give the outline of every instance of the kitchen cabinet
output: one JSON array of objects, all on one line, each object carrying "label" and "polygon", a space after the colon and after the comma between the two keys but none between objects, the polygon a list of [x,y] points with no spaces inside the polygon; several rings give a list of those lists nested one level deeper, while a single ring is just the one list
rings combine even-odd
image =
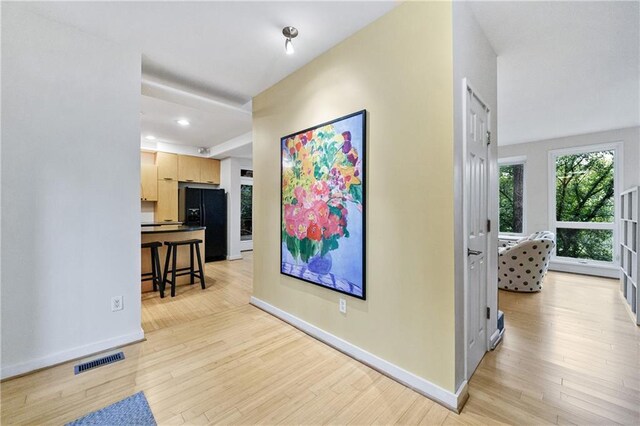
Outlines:
[{"label": "kitchen cabinet", "polygon": [[178,155],[162,152],[157,152],[156,157],[156,161],[158,172],[158,180],[178,180]]},{"label": "kitchen cabinet", "polygon": [[201,168],[200,173],[200,182],[210,184],[220,184],[220,161],[218,160],[206,158],[200,158],[200,165]]},{"label": "kitchen cabinet", "polygon": [[220,184],[220,160],[161,152],[152,152],[142,151],[141,156],[141,201],[155,201],[154,218],[155,222],[173,222],[178,221],[178,181],[183,182],[213,184]]},{"label": "kitchen cabinet", "polygon": [[184,182],[201,182],[201,166],[200,157],[189,156],[183,155],[178,155],[178,180]]},{"label": "kitchen cabinet", "polygon": [[141,163],[141,192],[140,197],[142,201],[156,201],[158,194],[158,182],[157,167],[153,164]]},{"label": "kitchen cabinet", "polygon": [[155,221],[158,222],[178,221],[178,181],[162,179],[163,180],[157,180],[157,201],[155,207]]}]

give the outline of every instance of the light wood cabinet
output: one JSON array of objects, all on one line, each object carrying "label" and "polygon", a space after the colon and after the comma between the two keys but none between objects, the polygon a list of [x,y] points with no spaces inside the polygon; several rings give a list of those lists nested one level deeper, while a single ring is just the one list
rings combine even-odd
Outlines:
[{"label": "light wood cabinet", "polygon": [[167,180],[163,179],[157,181],[158,191],[157,201],[155,207],[155,222],[178,221],[178,181],[174,180]]},{"label": "light wood cabinet", "polygon": [[220,184],[220,161],[212,159],[193,156],[181,155],[162,152],[152,153],[144,151],[141,155],[141,201],[155,201],[154,218],[156,222],[178,221],[178,181],[187,182],[213,184]]},{"label": "light wood cabinet", "polygon": [[158,196],[158,181],[157,168],[154,164],[141,163],[141,192],[140,197],[142,201],[156,201]]},{"label": "light wood cabinet", "polygon": [[184,182],[201,182],[201,168],[200,157],[189,156],[183,155],[178,155],[178,180]]},{"label": "light wood cabinet", "polygon": [[162,152],[157,152],[156,157],[157,170],[158,175],[158,179],[163,180],[178,180],[178,155]]},{"label": "light wood cabinet", "polygon": [[200,161],[201,170],[200,171],[200,180],[202,183],[215,184],[220,184],[220,161],[215,159],[201,158]]}]

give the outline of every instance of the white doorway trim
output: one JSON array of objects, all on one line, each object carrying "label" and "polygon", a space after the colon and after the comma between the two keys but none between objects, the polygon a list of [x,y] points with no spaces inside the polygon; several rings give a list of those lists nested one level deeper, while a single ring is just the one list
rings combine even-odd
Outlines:
[{"label": "white doorway trim", "polygon": [[[468,302],[469,297],[468,258],[467,254],[468,246],[468,218],[467,211],[469,207],[467,202],[468,190],[466,186],[467,172],[467,136],[468,92],[487,108],[487,130],[492,136],[491,144],[496,144],[491,124],[493,112],[483,96],[472,86],[468,79],[464,78],[462,82],[462,175],[462,181],[463,241],[461,257],[463,262],[464,280],[464,317],[463,321],[464,333],[464,379],[468,381],[473,373],[469,372],[468,363],[469,359],[468,348],[469,329],[467,321],[469,314]],[[486,240],[487,265],[486,272],[486,306],[491,308],[490,316],[486,321],[486,325],[491,321],[496,321],[497,315],[497,303],[491,301],[497,299],[497,285],[491,282],[491,268],[498,266],[492,258],[497,256],[497,245],[495,255],[491,249],[494,238],[489,238],[496,233],[497,221],[492,220],[492,225]],[[496,172],[497,159],[488,148],[487,157],[488,161],[487,174],[488,187],[487,192],[487,213],[490,220],[495,217],[493,203],[496,194],[492,187],[491,175]],[[485,354],[492,346],[492,342],[496,337],[492,327],[486,327]]]}]

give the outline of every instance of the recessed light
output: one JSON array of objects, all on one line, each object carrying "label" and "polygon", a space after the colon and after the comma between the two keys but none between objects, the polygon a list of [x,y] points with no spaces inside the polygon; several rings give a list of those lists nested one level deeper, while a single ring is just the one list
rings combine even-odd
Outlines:
[{"label": "recessed light", "polygon": [[189,126],[190,124],[190,122],[186,119],[181,119],[177,120],[177,123],[182,126]]},{"label": "recessed light", "polygon": [[155,140],[156,138],[156,137],[152,135],[149,135],[145,136],[145,139],[150,140]]}]

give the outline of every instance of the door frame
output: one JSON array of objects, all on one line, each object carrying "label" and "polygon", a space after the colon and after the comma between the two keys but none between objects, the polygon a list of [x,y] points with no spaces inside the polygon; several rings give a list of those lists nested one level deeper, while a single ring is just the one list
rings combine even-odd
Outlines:
[{"label": "door frame", "polygon": [[[462,79],[462,118],[462,196],[463,232],[462,251],[461,255],[463,264],[463,279],[464,305],[463,309],[464,315],[463,321],[464,335],[464,379],[468,381],[471,377],[468,366],[468,354],[467,345],[469,332],[467,323],[467,319],[469,315],[468,308],[469,286],[467,269],[468,265],[468,258],[467,254],[468,244],[467,236],[468,232],[467,198],[468,192],[466,185],[468,168],[467,167],[467,121],[468,103],[467,98],[469,92],[479,100],[487,109],[487,130],[493,135],[491,123],[493,116],[493,112],[483,96],[472,86],[467,77]],[[497,164],[497,158],[493,155],[488,145],[487,152],[487,158],[489,163],[487,169],[487,193],[488,197],[487,204],[487,214],[492,222],[491,232],[487,232],[486,245],[487,260],[486,277],[486,299],[487,307],[492,307],[490,318],[485,320],[486,337],[485,346],[485,355],[489,350],[495,333],[491,334],[493,329],[486,326],[490,321],[496,321],[497,308],[493,310],[491,294],[495,294],[497,300],[497,285],[491,285],[491,267],[498,264],[492,261],[495,256],[490,248],[497,224],[493,218],[492,207],[495,196],[493,189],[492,173],[496,171],[493,163]]]}]

